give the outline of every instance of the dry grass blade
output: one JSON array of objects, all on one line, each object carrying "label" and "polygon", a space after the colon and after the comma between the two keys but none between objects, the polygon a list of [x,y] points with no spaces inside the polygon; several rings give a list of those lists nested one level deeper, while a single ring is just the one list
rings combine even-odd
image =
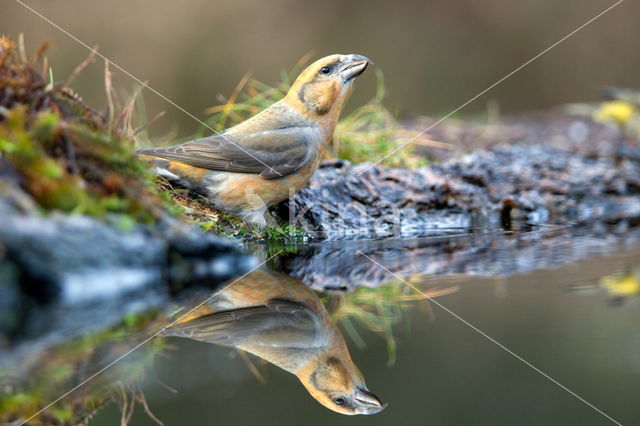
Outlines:
[{"label": "dry grass blade", "polygon": [[105,60],[104,65],[105,90],[107,98],[107,122],[108,124],[107,131],[110,135],[113,129],[115,118],[115,113],[114,96],[112,82],[112,75],[109,69],[109,61]]},{"label": "dry grass blade", "polygon": [[[149,120],[148,122],[134,130],[131,136],[134,137],[141,132],[147,129],[154,123],[166,114],[166,111],[161,111]],[[172,139],[171,137],[168,139]]]},{"label": "dry grass blade", "polygon": [[33,65],[41,61],[45,53],[50,47],[50,42],[48,41],[44,41],[40,46],[32,58],[29,65]]},{"label": "dry grass blade", "polygon": [[155,378],[153,380],[160,385],[172,393],[177,394],[178,392],[179,391]]},{"label": "dry grass blade", "polygon": [[226,102],[226,104],[210,107],[204,110],[206,114],[212,114],[226,111],[230,111],[242,91],[251,78],[251,72],[247,72],[242,78],[236,86],[232,94]]},{"label": "dry grass blade", "polygon": [[95,45],[93,49],[86,59],[77,66],[75,68],[70,74],[67,78],[63,84],[64,87],[69,87],[75,80],[82,71],[90,64],[95,60],[96,54],[99,45]]},{"label": "dry grass blade", "polygon": [[44,75],[46,74],[49,67],[48,59],[49,58],[45,56],[43,59],[42,63],[41,74]]},{"label": "dry grass blade", "polygon": [[142,392],[143,391],[139,391],[139,392],[136,396],[137,401],[142,405],[146,413],[149,417],[152,420],[157,424],[161,426],[165,426],[165,423],[158,419],[153,413],[149,407],[146,398]]},{"label": "dry grass blade", "polygon": [[118,389],[120,398],[121,398],[119,402],[121,407],[121,417],[120,422],[121,426],[128,426],[131,420],[134,410],[135,406],[135,402],[132,397],[130,402],[127,391],[122,383]]},{"label": "dry grass blade", "polygon": [[316,56],[315,51],[311,50],[301,57],[298,61],[294,67],[294,69],[298,69],[303,67],[310,63],[311,59],[315,57]]},{"label": "dry grass blade", "polygon": [[18,36],[18,50],[20,59],[22,63],[28,63],[28,59],[26,53],[24,35],[24,33],[20,33]]},{"label": "dry grass blade", "polygon": [[454,293],[459,291],[459,286],[452,286],[444,289],[433,289],[425,292],[421,292],[421,296],[420,299],[429,299],[446,295]]},{"label": "dry grass blade", "polygon": [[204,111],[208,114],[213,114],[217,112],[222,112],[222,116],[217,124],[217,130],[221,130],[225,125],[230,113],[231,113],[239,95],[240,95],[251,78],[251,72],[249,72],[244,75],[235,88],[228,100],[224,105],[210,108]]},{"label": "dry grass blade", "polygon": [[246,353],[244,350],[236,349],[238,353],[245,363],[251,372],[256,378],[260,383],[264,384],[268,383],[266,379],[258,369],[255,364]]},{"label": "dry grass blade", "polygon": [[126,137],[130,138],[133,144],[135,134],[132,123],[133,119],[133,114],[136,102],[142,90],[149,81],[145,81],[144,83],[138,86],[130,97],[126,104],[121,113],[120,119],[122,123],[122,128],[124,133]]},{"label": "dry grass blade", "polygon": [[[414,145],[450,150],[452,151],[457,148],[452,144],[434,140],[429,138],[425,135],[418,132],[405,129],[401,129],[396,132],[396,138],[410,140],[410,143]],[[397,142],[401,144],[405,142],[399,141]]]},{"label": "dry grass blade", "polygon": [[430,303],[429,304],[430,299],[441,296],[450,294],[459,291],[459,286],[453,286],[444,289],[436,290],[430,290],[426,292],[421,292],[420,295],[425,297],[420,297],[418,301],[423,302],[419,306],[427,315],[430,321],[435,321],[435,314]]}]

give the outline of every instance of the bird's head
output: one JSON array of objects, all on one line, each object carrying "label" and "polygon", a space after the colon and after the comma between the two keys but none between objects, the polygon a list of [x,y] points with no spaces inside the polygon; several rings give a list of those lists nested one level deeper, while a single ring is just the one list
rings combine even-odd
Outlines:
[{"label": "bird's head", "polygon": [[346,363],[335,357],[320,358],[315,364],[313,368],[308,370],[306,374],[298,376],[309,393],[320,403],[331,410],[345,415],[368,414],[375,414],[385,409],[387,405],[382,403],[377,397],[366,388],[362,375],[355,365],[349,359]]},{"label": "bird's head", "polygon": [[285,100],[305,115],[317,119],[325,117],[337,118],[341,108],[350,93],[355,79],[362,74],[371,62],[368,58],[355,54],[344,55],[334,54],[318,60],[306,68],[298,77],[287,94]]}]

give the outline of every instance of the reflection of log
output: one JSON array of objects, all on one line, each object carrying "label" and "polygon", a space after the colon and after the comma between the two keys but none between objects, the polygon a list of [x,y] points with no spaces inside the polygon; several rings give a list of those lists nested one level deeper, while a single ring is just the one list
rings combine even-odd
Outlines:
[{"label": "reflection of log", "polygon": [[601,223],[576,227],[543,227],[533,231],[521,233],[512,233],[499,231],[454,237],[443,237],[409,240],[396,240],[361,242],[323,243],[314,244],[298,255],[293,255],[283,260],[283,269],[316,290],[348,291],[360,286],[375,287],[394,279],[394,276],[358,253],[360,251],[402,278],[418,274],[433,275],[446,275],[461,274],[481,276],[506,276],[542,268],[552,268],[575,262],[584,258],[637,244],[640,239],[640,229],[630,228],[631,223],[625,221],[607,226]]},{"label": "reflection of log", "polygon": [[54,339],[63,336],[67,338],[110,325],[125,313],[145,309],[174,292],[188,285],[199,284],[215,287],[229,279],[248,270],[256,263],[254,257],[241,253],[236,244],[179,223],[159,225],[155,228],[139,225],[125,233],[97,220],[84,216],[52,215],[48,217],[18,214],[0,196],[0,310],[0,348],[4,341],[18,335],[23,338],[37,335]]}]

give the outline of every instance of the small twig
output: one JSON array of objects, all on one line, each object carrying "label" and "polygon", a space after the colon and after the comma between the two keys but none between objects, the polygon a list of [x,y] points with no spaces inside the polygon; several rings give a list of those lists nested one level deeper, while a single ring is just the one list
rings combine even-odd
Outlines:
[{"label": "small twig", "polygon": [[64,87],[69,87],[72,83],[77,77],[88,65],[94,61],[98,47],[96,44],[93,49],[86,59],[77,66],[76,67],[67,78],[63,84]]}]

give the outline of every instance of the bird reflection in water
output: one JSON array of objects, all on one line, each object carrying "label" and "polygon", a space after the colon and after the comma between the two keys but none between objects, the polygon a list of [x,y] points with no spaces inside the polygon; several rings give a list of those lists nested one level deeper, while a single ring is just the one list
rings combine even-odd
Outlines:
[{"label": "bird reflection in water", "polygon": [[324,406],[338,413],[349,415],[378,413],[386,407],[376,396],[367,389],[363,376],[351,358],[343,336],[314,292],[300,281],[288,275],[266,270],[256,270],[236,282],[166,330],[163,335],[183,337],[235,348],[251,353],[297,376],[310,394]]}]

